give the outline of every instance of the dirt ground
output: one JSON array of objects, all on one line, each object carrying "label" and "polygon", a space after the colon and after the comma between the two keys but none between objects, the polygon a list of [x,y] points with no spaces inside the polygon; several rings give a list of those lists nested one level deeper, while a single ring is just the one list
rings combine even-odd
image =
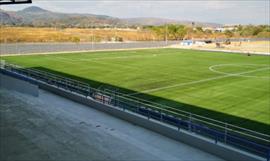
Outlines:
[{"label": "dirt ground", "polygon": [[52,42],[72,42],[76,43],[83,42],[111,42],[118,41],[116,42],[129,41],[151,41],[160,39],[156,34],[150,31],[139,30],[131,29],[91,29],[69,28],[63,29],[49,28],[45,28],[23,27],[1,27],[0,34],[0,43],[29,43]]},{"label": "dirt ground", "polygon": [[231,42],[231,44],[227,45],[223,43],[221,43],[221,47],[217,48],[215,43],[208,44],[204,45],[199,45],[188,46],[174,45],[171,47],[182,48],[197,49],[208,50],[206,49],[213,50],[226,51],[246,53],[265,54],[270,55],[270,41],[253,41],[255,42],[249,41],[251,42]]}]

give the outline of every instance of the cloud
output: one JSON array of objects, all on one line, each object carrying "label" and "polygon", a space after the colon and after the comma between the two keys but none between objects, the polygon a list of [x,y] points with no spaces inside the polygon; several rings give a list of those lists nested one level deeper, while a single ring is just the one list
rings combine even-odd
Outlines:
[{"label": "cloud", "polygon": [[[229,1],[221,0],[212,1],[214,0],[208,0],[202,1],[198,0],[194,1],[159,1],[127,0],[117,1],[109,0],[105,1],[79,0],[34,0],[33,6],[34,5],[50,10],[59,12],[78,13],[86,13],[99,14],[113,16],[121,18],[134,17],[155,17],[168,18],[182,20],[202,21],[209,22],[226,23],[224,24],[239,23],[247,24],[251,23],[256,24],[264,23],[269,23],[269,1],[267,0],[251,1],[253,0],[246,1],[240,0],[236,1],[228,0]],[[2,8],[4,9],[11,9],[15,10],[20,9],[28,5],[23,5],[21,6],[12,6]]]}]

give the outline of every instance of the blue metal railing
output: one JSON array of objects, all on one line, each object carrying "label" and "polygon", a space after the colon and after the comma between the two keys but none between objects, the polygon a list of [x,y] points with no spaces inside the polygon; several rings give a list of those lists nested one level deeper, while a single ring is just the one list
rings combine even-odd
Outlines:
[{"label": "blue metal railing", "polygon": [[216,143],[223,143],[251,153],[264,158],[268,161],[270,160],[270,136],[268,135],[233,125],[222,122],[184,111],[174,109],[170,107],[134,97],[126,96],[126,95],[108,90],[101,90],[90,87],[88,84],[82,82],[39,70],[25,69],[16,65],[8,64],[3,64],[0,69],[1,73],[6,74],[33,83],[42,82],[53,86],[59,88],[77,93],[85,97],[89,97],[104,104],[108,104],[121,109],[130,111],[158,121],[163,122],[172,126],[179,130],[184,130],[195,133],[213,140]]}]

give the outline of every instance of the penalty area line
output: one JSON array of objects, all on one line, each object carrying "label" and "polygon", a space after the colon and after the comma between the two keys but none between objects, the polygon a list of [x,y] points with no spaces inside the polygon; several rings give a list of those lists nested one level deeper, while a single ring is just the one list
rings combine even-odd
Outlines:
[{"label": "penalty area line", "polygon": [[127,95],[130,96],[136,95],[142,93],[147,93],[159,91],[168,89],[178,87],[189,85],[198,84],[198,83],[202,83],[214,80],[223,79],[223,78],[232,77],[236,76],[236,77],[240,75],[245,74],[253,73],[258,71],[262,71],[268,69],[270,69],[270,67],[265,67],[267,68],[262,68],[254,70],[252,70],[244,72],[238,73],[227,75],[219,76],[205,79],[189,82],[177,84],[163,87],[151,89],[138,92],[129,94]]}]

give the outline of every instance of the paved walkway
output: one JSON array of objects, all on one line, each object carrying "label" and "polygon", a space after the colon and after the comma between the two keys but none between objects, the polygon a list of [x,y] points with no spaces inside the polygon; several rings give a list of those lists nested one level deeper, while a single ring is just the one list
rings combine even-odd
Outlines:
[{"label": "paved walkway", "polygon": [[1,151],[0,160],[77,160],[144,160],[175,160],[217,161],[222,159],[197,149],[165,137],[153,132],[116,118],[88,107],[71,101],[42,90],[41,89],[39,98],[25,95],[15,92],[0,89],[0,112],[1,116],[0,125],[0,145]]}]

